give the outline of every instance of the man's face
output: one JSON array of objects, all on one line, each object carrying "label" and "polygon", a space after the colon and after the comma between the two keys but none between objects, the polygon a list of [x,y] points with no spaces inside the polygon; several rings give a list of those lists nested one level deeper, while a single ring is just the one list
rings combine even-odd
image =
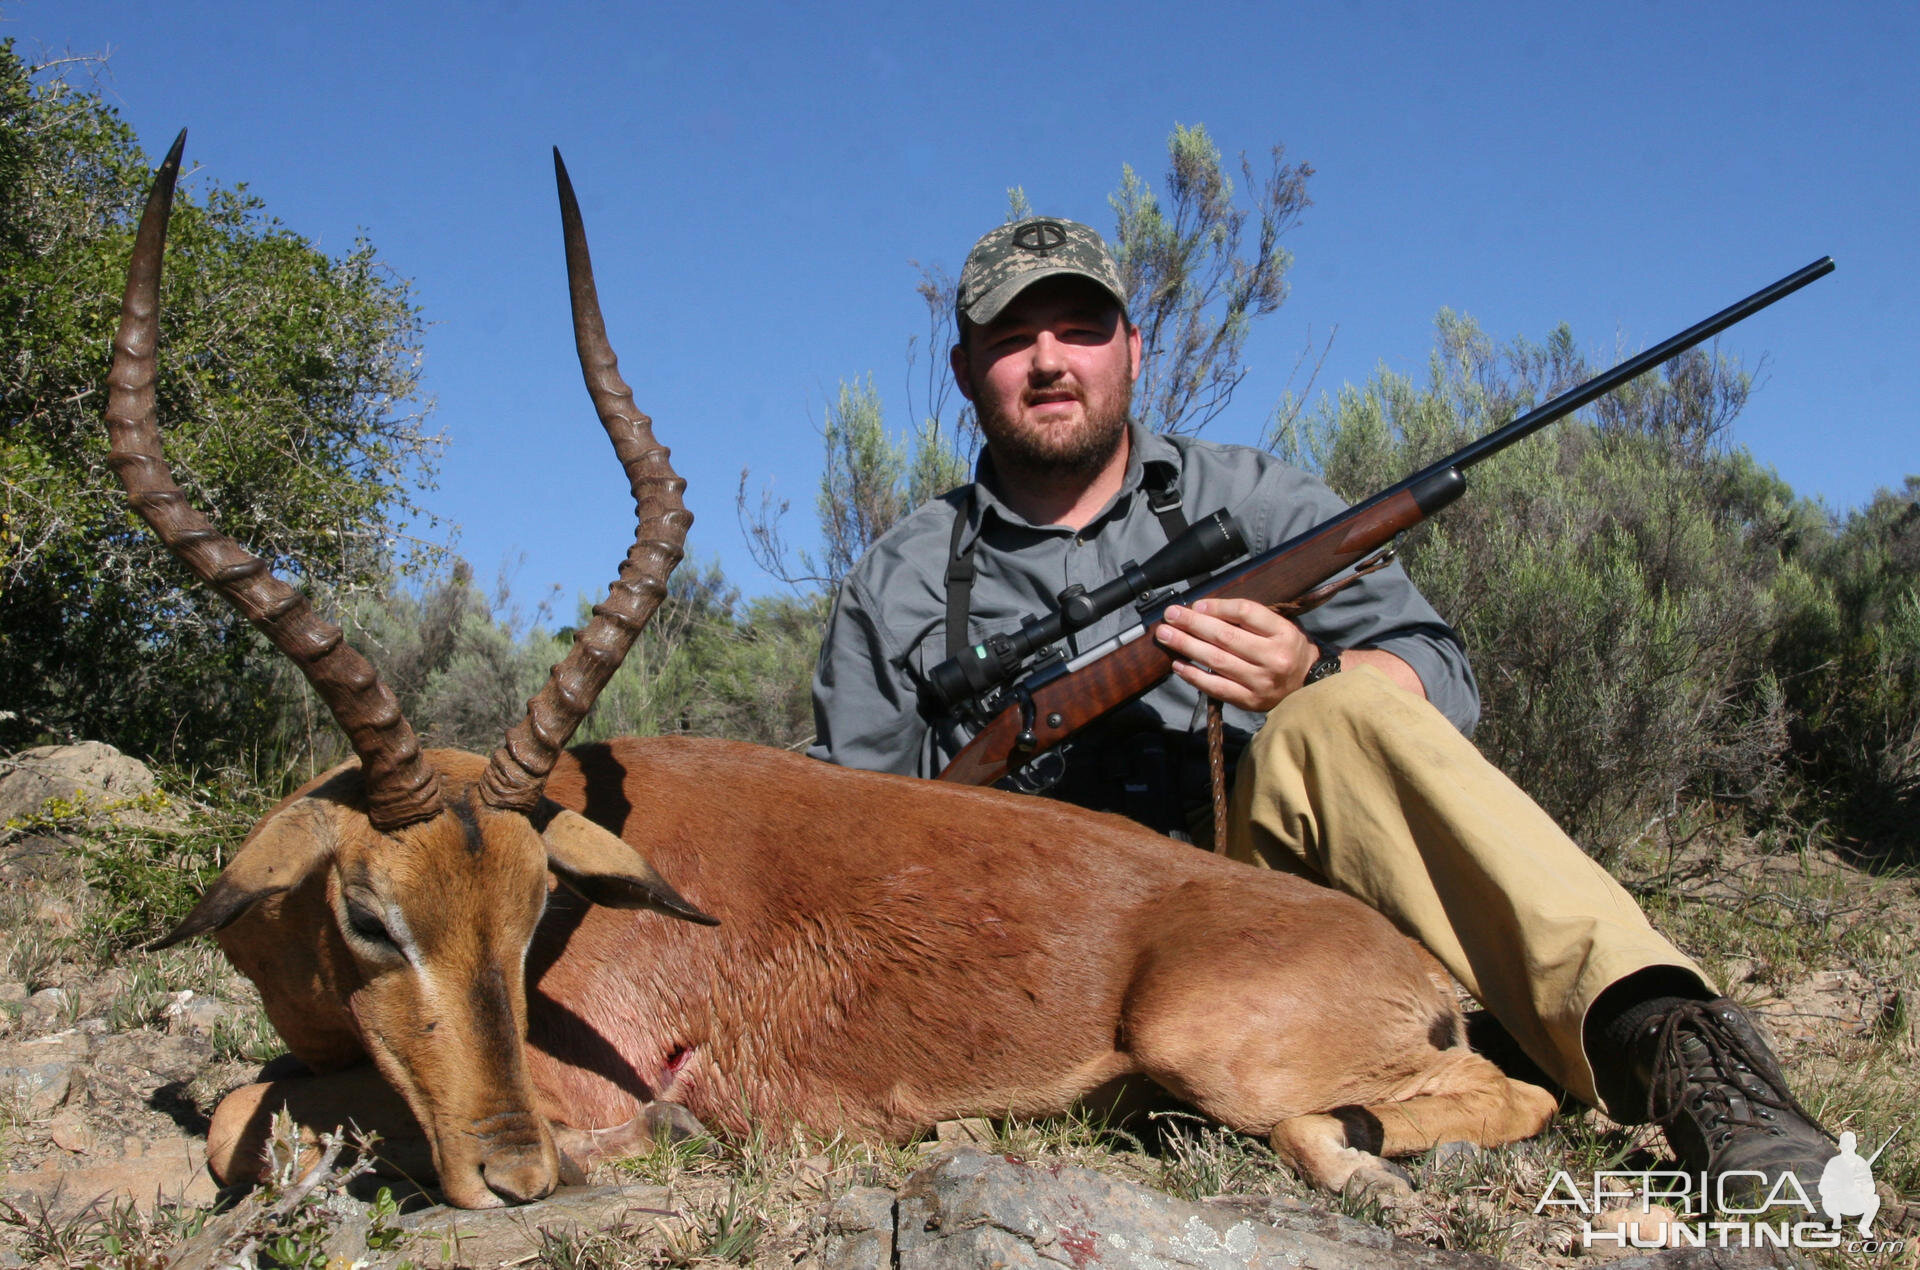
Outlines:
[{"label": "man's face", "polygon": [[995,464],[1053,475],[1096,472],[1112,457],[1125,435],[1133,382],[1139,373],[1141,346],[1139,331],[1125,326],[1120,308],[1101,288],[1086,279],[1062,276],[1042,280],[1018,295],[992,322],[975,327],[951,352],[952,369],[961,392],[974,404]]}]

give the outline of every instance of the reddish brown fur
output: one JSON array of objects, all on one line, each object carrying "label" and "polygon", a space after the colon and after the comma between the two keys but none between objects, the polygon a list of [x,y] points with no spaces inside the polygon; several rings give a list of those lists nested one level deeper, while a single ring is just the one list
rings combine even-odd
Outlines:
[{"label": "reddish brown fur", "polygon": [[[1425,952],[1358,901],[1287,875],[1258,871],[1153,835],[1122,819],[1017,795],[838,768],[779,751],[717,741],[630,739],[572,750],[552,776],[546,796],[614,829],[719,927],[699,926],[656,911],[600,907],[553,888],[526,959],[526,1063],[475,1050],[471,1038],[430,1045],[418,1022],[448,1008],[447,993],[369,984],[319,902],[353,872],[352,849],[334,845],[335,867],[236,922],[221,942],[259,985],[294,1052],[319,1067],[335,1065],[362,1040],[425,1124],[445,1179],[447,1126],[513,1108],[520,1087],[550,1121],[582,1131],[622,1125],[658,1099],[681,1103],[709,1125],[738,1132],[758,1118],[900,1139],[943,1119],[975,1114],[1049,1115],[1122,1076],[1145,1075],[1229,1126],[1255,1133],[1341,1106],[1375,1108],[1426,1095],[1428,1129],[1491,1143],[1538,1131],[1552,1104],[1529,1086],[1503,1118],[1483,1114],[1509,1087],[1485,1061],[1431,1039],[1463,1034],[1445,976]],[[528,851],[494,825],[483,860],[460,861],[456,840],[381,857],[398,889],[419,886],[444,935],[447,980],[502,964],[502,952],[453,935],[464,923],[499,933],[515,903],[488,894]],[[1336,1187],[1355,1166],[1315,1117],[1279,1145],[1311,1175]],[[450,797],[457,801],[479,759],[436,753]],[[351,772],[321,793],[351,797]],[[457,1202],[491,1202],[469,1182]],[[348,1012],[313,1008],[329,999],[349,1001]],[[440,1073],[426,1090],[416,1073],[423,1065]]]},{"label": "reddish brown fur", "polygon": [[[693,902],[722,919],[720,928],[698,928],[652,913],[569,906],[548,916],[530,962],[535,1081],[555,1104],[597,1126],[625,1120],[647,1099],[670,1096],[706,1120],[739,1129],[743,1110],[898,1137],[960,1114],[1056,1112],[1110,1077],[1137,1069],[1173,1080],[1183,1096],[1217,1086],[1210,1073],[1273,1067],[1276,1053],[1317,1053],[1328,998],[1350,1004],[1354,1032],[1397,1039],[1387,1053],[1327,1056],[1272,1091],[1273,1118],[1375,1097],[1416,1070],[1408,1045],[1452,1006],[1432,985],[1416,947],[1356,901],[1290,877],[1256,871],[1148,834],[1126,821],[1040,800],[831,767],[774,750],[714,742],[651,740],[583,748],[549,783],[548,796],[614,826]],[[632,1063],[632,1075],[609,1073],[571,1015]],[[697,1056],[671,1085],[657,1077],[672,1049],[689,1044]],[[728,796],[711,798],[713,773],[725,770]],[[1203,1054],[1210,1078],[1179,1074]]]}]

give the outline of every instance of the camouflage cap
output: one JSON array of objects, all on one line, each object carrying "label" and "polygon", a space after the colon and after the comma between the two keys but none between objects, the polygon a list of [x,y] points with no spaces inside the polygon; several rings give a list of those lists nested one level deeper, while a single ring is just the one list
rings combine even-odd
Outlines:
[{"label": "camouflage cap", "polygon": [[1098,233],[1081,223],[1056,218],[1032,217],[997,227],[979,239],[970,252],[960,277],[956,295],[956,315],[977,324],[991,322],[1015,296],[1040,279],[1060,275],[1076,275],[1092,280],[1110,294],[1124,311],[1127,301],[1117,265]]}]

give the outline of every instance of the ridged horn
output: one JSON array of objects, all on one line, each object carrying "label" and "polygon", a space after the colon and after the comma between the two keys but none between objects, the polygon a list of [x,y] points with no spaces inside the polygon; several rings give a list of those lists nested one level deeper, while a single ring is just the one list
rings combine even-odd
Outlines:
[{"label": "ridged horn", "polygon": [[493,753],[482,781],[482,797],[494,807],[532,813],[558,756],[665,596],[667,576],[682,557],[691,517],[681,498],[686,483],[669,467],[669,451],[653,437],[650,418],[636,408],[630,388],[621,378],[605,332],[580,210],[558,148],[554,152],[576,345],[583,376],[598,415],[627,474],[638,520],[636,535],[608,595],[539,692],[529,701],[527,716],[507,733],[504,745]]},{"label": "ridged horn", "polygon": [[364,769],[370,820],[384,832],[433,816],[442,806],[438,775],[422,757],[418,740],[372,665],[346,644],[341,629],[316,617],[304,595],[274,575],[267,563],[218,530],[185,499],[164,457],[155,404],[159,295],[167,224],[186,133],[182,130],[156,175],[138,228],[108,380],[109,395],[104,417],[112,442],[108,460],[128,493],[130,503],[160,539],[200,579],[215,589],[298,666],[345,732]]}]

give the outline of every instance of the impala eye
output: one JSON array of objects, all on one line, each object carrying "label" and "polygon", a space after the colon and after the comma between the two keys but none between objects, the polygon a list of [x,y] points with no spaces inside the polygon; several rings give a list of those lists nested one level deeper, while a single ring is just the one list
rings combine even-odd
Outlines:
[{"label": "impala eye", "polygon": [[350,897],[346,903],[347,922],[353,933],[370,942],[391,946],[395,943],[377,912],[369,905]]}]

